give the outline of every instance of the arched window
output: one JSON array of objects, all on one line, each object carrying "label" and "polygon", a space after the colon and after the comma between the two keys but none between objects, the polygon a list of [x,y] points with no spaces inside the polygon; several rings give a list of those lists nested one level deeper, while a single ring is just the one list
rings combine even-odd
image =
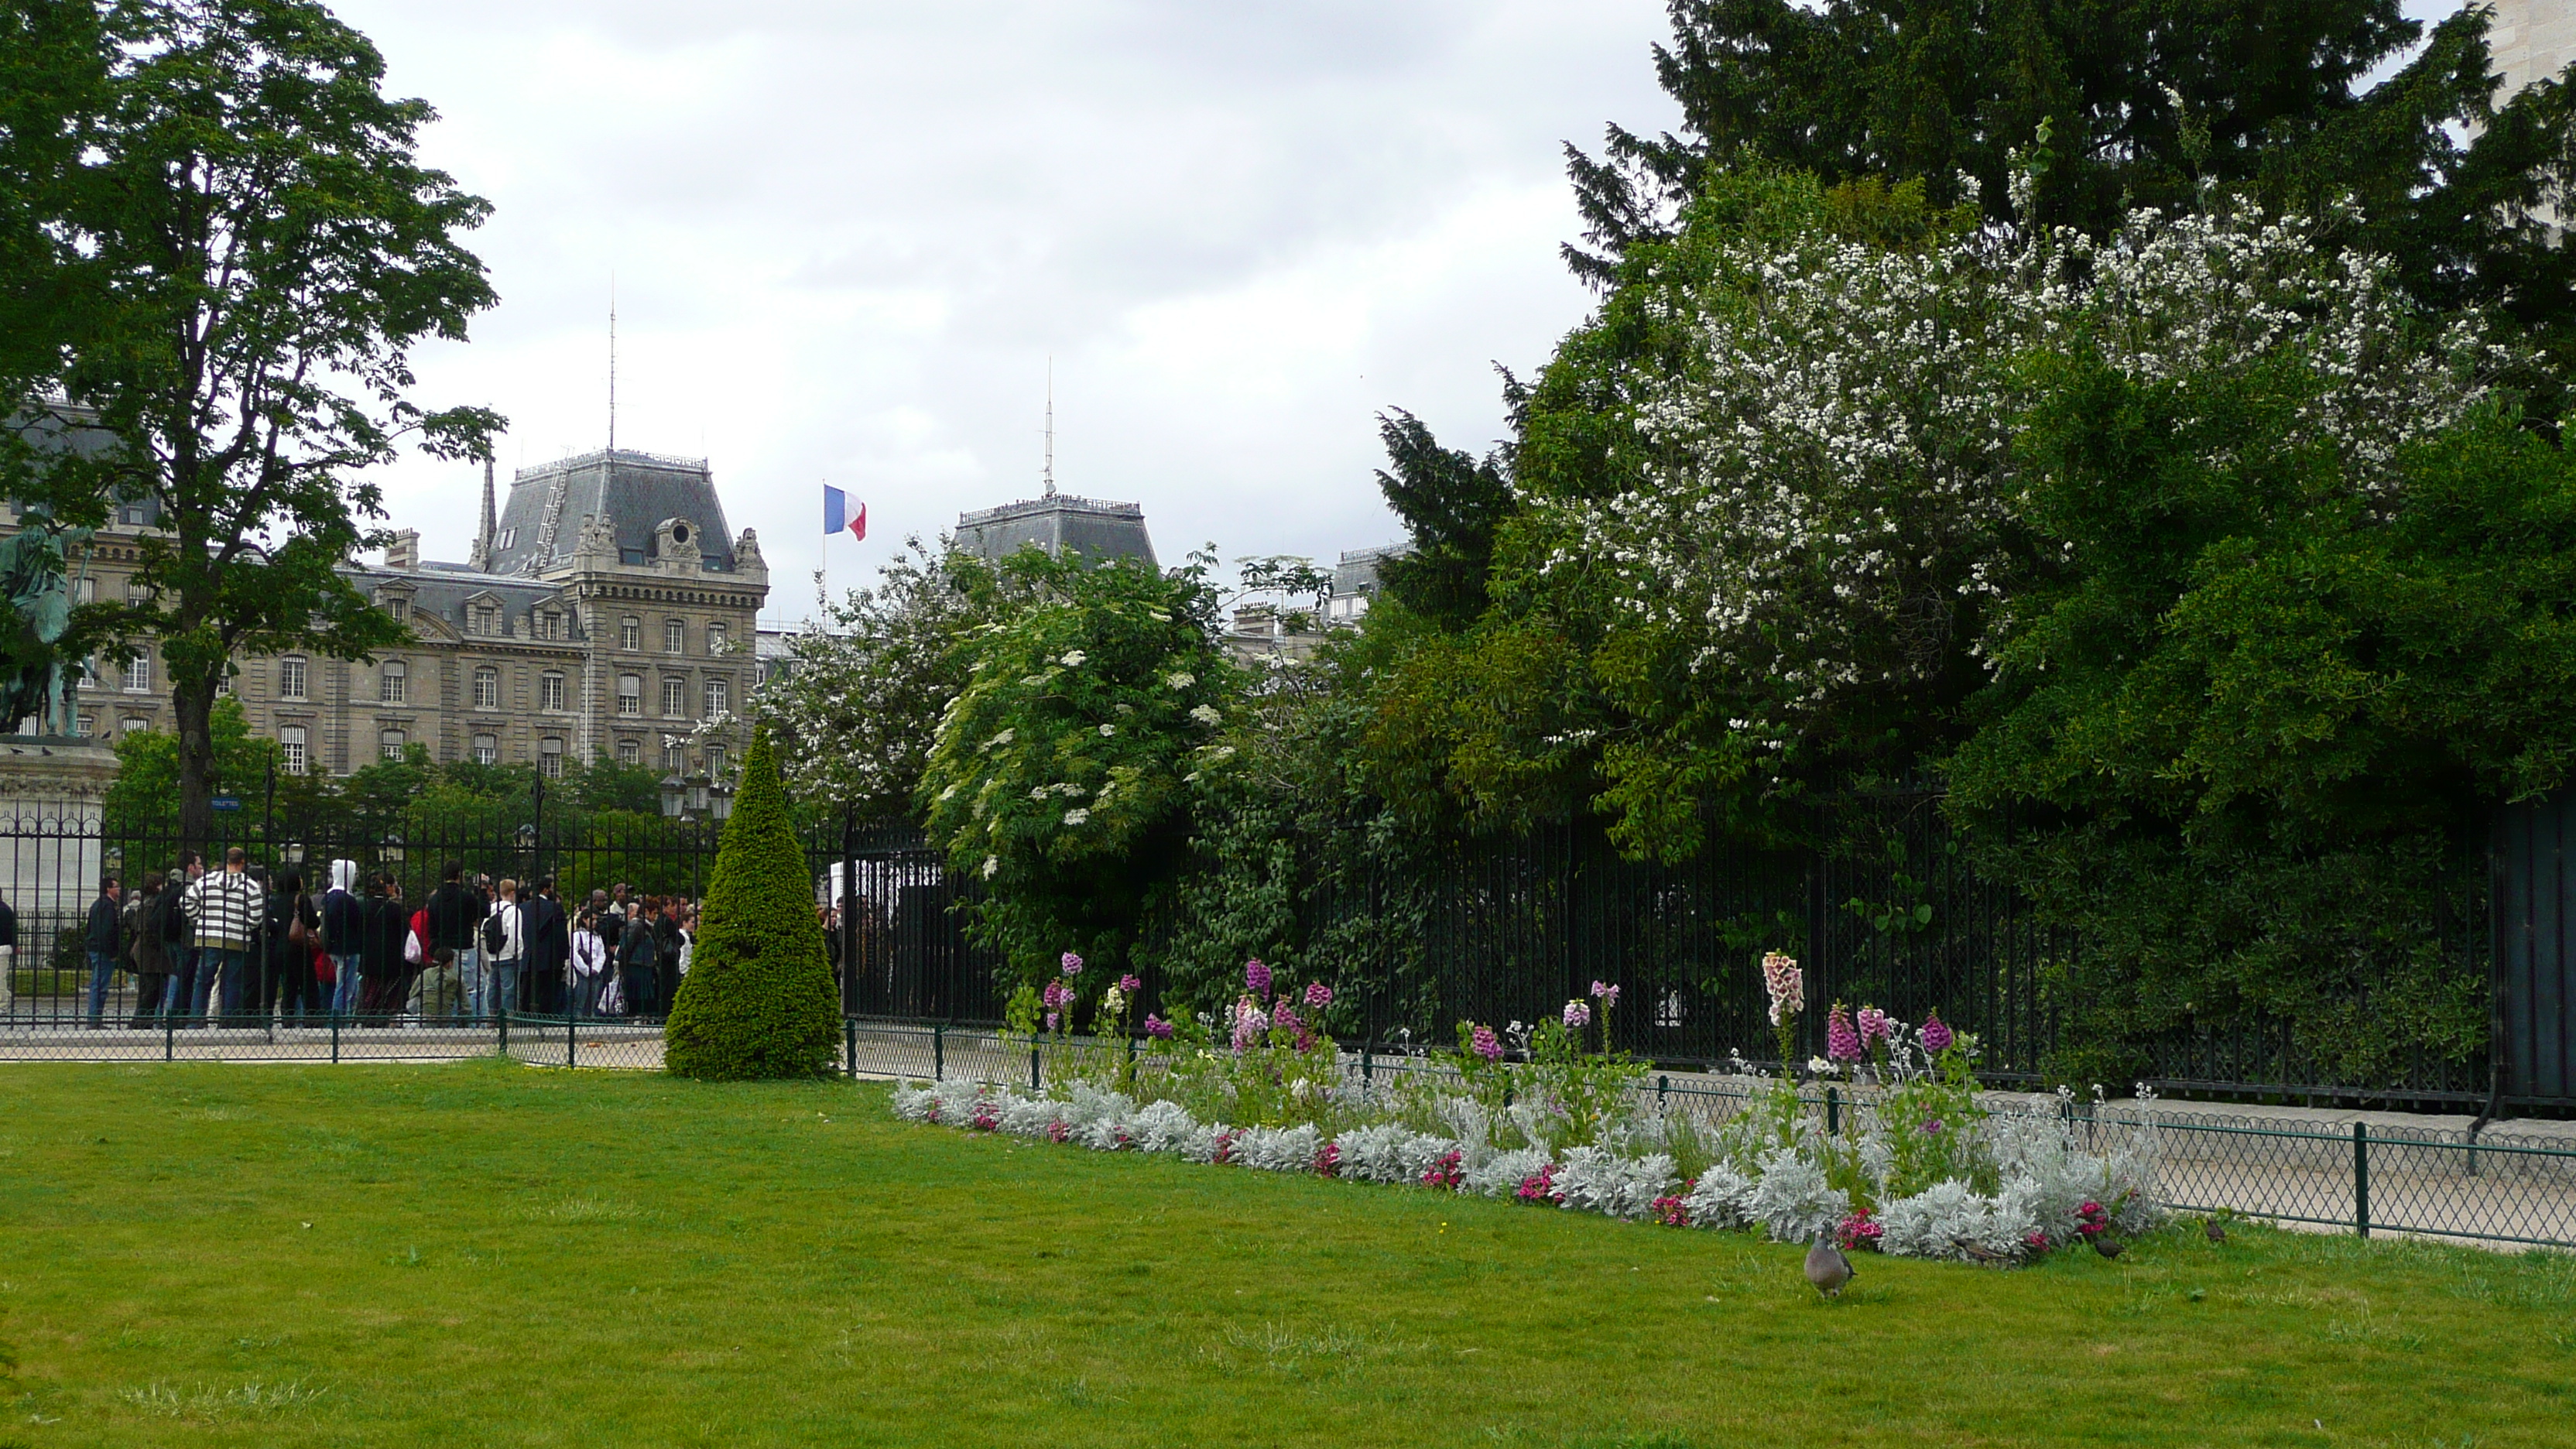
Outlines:
[{"label": "arched window", "polygon": [[307,729],[300,725],[288,725],[279,729],[282,763],[288,773],[298,775],[306,773],[308,765]]},{"label": "arched window", "polygon": [[121,719],[119,724],[120,732],[127,735],[135,734],[150,728],[150,721],[144,718],[128,716]]},{"label": "arched window", "polygon": [[405,730],[389,727],[380,732],[380,758],[389,761],[397,761],[403,758],[408,741]]},{"label": "arched window", "polygon": [[387,660],[380,667],[380,703],[401,704],[407,701],[407,664],[401,660]]},{"label": "arched window", "polygon": [[308,662],[300,657],[289,656],[278,660],[278,697],[283,700],[304,701],[308,696]]},{"label": "arched window", "polygon": [[541,772],[548,778],[560,778],[564,770],[564,741],[556,737],[547,737],[540,741],[539,763]]},{"label": "arched window", "polygon": [[664,652],[675,653],[685,652],[686,642],[686,628],[683,620],[676,618],[666,619],[664,627]]},{"label": "arched window", "polygon": [[617,677],[616,714],[625,717],[640,717],[643,686],[642,675],[624,674]]},{"label": "arched window", "polygon": [[501,703],[499,673],[496,667],[477,667],[473,677],[473,706],[478,709],[498,709]]},{"label": "arched window", "polygon": [[666,674],[662,681],[662,717],[672,719],[686,718],[686,680],[684,676]]},{"label": "arched window", "polygon": [[562,673],[549,671],[541,675],[539,709],[546,711],[562,711],[565,707],[565,677]]},{"label": "arched window", "polygon": [[629,616],[622,620],[620,627],[620,648],[632,651],[641,649],[642,625],[639,617]]},{"label": "arched window", "polygon": [[499,749],[497,736],[489,733],[474,734],[471,739],[472,755],[476,763],[487,766],[496,765],[499,761]]},{"label": "arched window", "polygon": [[712,655],[722,654],[727,646],[728,638],[726,627],[722,622],[712,622],[707,626],[706,637],[707,652]]}]

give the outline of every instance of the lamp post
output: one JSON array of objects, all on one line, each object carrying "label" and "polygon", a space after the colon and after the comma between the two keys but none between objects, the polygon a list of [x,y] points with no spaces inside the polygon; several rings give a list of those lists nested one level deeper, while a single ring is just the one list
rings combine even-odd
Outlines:
[{"label": "lamp post", "polygon": [[709,795],[711,816],[720,825],[728,821],[732,813],[736,790],[730,782],[719,780],[710,785]]}]

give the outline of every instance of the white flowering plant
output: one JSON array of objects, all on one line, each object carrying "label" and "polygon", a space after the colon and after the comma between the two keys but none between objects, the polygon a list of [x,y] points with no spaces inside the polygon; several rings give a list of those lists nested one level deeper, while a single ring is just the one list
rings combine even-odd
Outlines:
[{"label": "white flowering plant", "polygon": [[1188,831],[1188,775],[1216,766],[1217,740],[1206,714],[1221,713],[1241,686],[1240,673],[1219,648],[1205,559],[1168,572],[1129,559],[1096,564],[1027,550],[1003,563],[999,575],[1023,602],[973,630],[964,644],[968,681],[943,712],[918,790],[929,831],[957,870],[982,882],[971,925],[1032,986],[1047,981],[1068,945],[1100,970],[1125,965],[1148,900],[1177,868]]}]

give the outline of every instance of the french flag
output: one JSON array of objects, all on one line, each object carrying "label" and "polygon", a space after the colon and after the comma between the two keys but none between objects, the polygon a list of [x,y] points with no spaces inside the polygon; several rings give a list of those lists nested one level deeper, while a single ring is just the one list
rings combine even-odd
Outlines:
[{"label": "french flag", "polygon": [[827,485],[823,488],[824,502],[824,524],[827,535],[847,530],[858,540],[864,540],[867,532],[867,515],[865,502],[858,503],[853,513],[848,495],[841,489]]}]

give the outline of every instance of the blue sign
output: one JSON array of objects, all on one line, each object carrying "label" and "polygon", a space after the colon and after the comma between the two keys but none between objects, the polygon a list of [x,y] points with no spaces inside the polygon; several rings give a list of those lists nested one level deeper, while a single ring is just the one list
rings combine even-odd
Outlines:
[{"label": "blue sign", "polygon": [[239,797],[225,795],[212,797],[209,803],[212,810],[219,811],[238,811],[243,807]]}]

